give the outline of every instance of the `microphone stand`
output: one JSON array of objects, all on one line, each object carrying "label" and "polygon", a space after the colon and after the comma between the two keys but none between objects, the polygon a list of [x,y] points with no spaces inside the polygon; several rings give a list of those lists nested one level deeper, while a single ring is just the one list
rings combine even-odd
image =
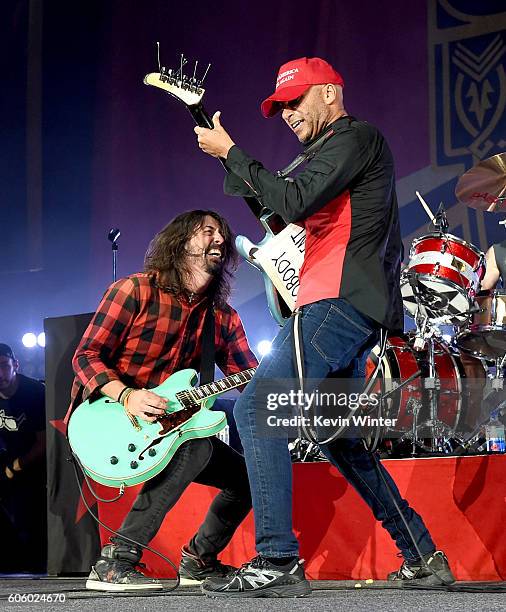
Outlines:
[{"label": "microphone stand", "polygon": [[120,230],[118,228],[114,228],[109,231],[108,236],[108,240],[112,243],[113,275],[113,282],[116,282],[117,278],[117,258],[118,246],[117,241],[121,234]]}]

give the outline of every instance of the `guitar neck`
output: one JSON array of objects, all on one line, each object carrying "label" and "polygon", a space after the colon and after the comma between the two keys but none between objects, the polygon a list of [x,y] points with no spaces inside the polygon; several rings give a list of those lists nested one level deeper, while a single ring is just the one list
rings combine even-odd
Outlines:
[{"label": "guitar neck", "polygon": [[250,369],[234,374],[222,379],[188,390],[188,394],[195,403],[199,403],[210,397],[218,395],[248,383],[254,375],[256,368],[250,368]]},{"label": "guitar neck", "polygon": [[[198,126],[213,129],[213,123],[211,118],[201,103],[195,105],[187,106],[188,109]],[[243,198],[254,215],[258,220],[267,211],[257,198],[247,196]],[[219,160],[226,172],[228,173],[231,171],[226,167],[224,158],[219,158]]]}]

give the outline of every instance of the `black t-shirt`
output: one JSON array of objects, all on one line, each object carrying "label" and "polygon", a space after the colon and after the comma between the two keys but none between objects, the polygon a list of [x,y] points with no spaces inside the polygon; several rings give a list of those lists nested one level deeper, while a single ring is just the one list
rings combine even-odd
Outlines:
[{"label": "black t-shirt", "polygon": [[17,373],[18,381],[18,387],[14,395],[8,399],[0,398],[0,465],[11,464],[15,459],[24,455],[32,448],[36,438],[36,432],[45,430],[45,388],[43,384],[33,379]]},{"label": "black t-shirt", "polygon": [[506,240],[501,242],[493,245],[493,248],[497,267],[499,271],[502,282],[504,288],[506,285]]}]

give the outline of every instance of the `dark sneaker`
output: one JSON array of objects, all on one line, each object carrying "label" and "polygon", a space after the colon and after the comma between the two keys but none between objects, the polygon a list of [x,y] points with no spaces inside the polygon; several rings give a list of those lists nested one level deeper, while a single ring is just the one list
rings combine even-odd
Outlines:
[{"label": "dark sneaker", "polygon": [[451,584],[455,582],[455,578],[452,573],[446,556],[441,550],[422,556],[429,568],[420,561],[405,561],[399,570],[388,575],[388,581],[426,585],[438,585]]},{"label": "dark sneaker", "polygon": [[222,564],[218,559],[211,563],[207,563],[202,560],[196,555],[192,554],[187,547],[182,547],[182,556],[179,569],[180,579],[180,585],[185,586],[199,584],[207,578],[225,578],[238,570],[235,567]]},{"label": "dark sneaker", "polygon": [[305,577],[302,560],[297,559],[285,566],[277,566],[260,556],[258,556],[251,561],[245,564],[232,575],[227,578],[208,578],[202,585],[202,592],[206,595],[212,597],[302,597],[311,593],[310,583]]},{"label": "dark sneaker", "polygon": [[141,556],[135,548],[130,549],[132,559],[119,558],[118,555],[124,555],[117,549],[124,549],[124,545],[120,547],[114,544],[107,544],[102,550],[100,558],[92,568],[86,583],[86,588],[92,590],[121,592],[122,591],[133,591],[151,589],[163,589],[162,585],[158,580],[147,577],[135,568]]}]

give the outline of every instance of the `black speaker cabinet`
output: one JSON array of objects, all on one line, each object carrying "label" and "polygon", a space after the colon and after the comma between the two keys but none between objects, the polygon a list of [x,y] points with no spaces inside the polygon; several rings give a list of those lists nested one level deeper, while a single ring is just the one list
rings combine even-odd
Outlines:
[{"label": "black speaker cabinet", "polygon": [[[69,575],[89,572],[90,566],[98,557],[100,550],[98,526],[91,516],[87,513],[81,500],[73,466],[68,460],[70,456],[63,420],[70,402],[70,393],[73,377],[71,361],[76,348],[94,313],[83,314],[44,319],[44,327],[46,339],[45,358],[46,387],[47,448],[48,504],[48,575]],[[94,511],[98,510],[95,504]]]}]

